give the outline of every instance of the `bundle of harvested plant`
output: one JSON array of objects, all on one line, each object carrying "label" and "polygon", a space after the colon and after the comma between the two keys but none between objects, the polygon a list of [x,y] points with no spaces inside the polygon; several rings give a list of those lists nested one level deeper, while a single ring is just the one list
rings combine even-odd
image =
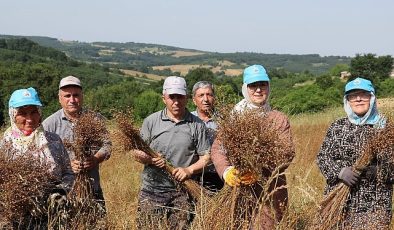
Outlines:
[{"label": "bundle of harvested plant", "polygon": [[[21,221],[21,226],[26,217],[39,217],[46,214],[46,201],[48,194],[53,187],[54,178],[50,172],[50,166],[36,157],[29,153],[23,154],[18,153],[17,150],[13,149],[11,143],[3,143],[0,147],[0,216],[8,221],[18,222]],[[34,152],[33,146],[29,152]]]},{"label": "bundle of harvested plant", "polygon": [[48,229],[108,229],[107,222],[105,216],[106,212],[104,208],[98,203],[93,199],[69,199],[63,206],[51,207],[55,209],[53,210],[48,206],[49,219],[48,217]]},{"label": "bundle of harvested plant", "polygon": [[[72,143],[66,143],[67,147],[73,151],[75,155],[75,159],[79,161],[83,164],[88,158],[93,156],[100,148],[103,144],[108,134],[105,124],[104,119],[98,116],[96,112],[90,111],[84,111],[79,118],[73,130],[74,139]],[[71,191],[71,195],[77,198],[82,199],[93,199],[92,182],[86,170],[82,170],[81,172],[76,175],[75,183]]]},{"label": "bundle of harvested plant", "polygon": [[[374,158],[379,159],[381,165],[387,163],[393,165],[394,149],[394,126],[392,118],[389,117],[385,126],[385,127],[377,131],[371,139],[363,146],[361,154],[352,167],[355,172],[362,174],[371,163]],[[330,192],[320,204],[320,206],[316,213],[312,213],[311,216],[313,219],[310,229],[331,229],[341,227],[346,214],[344,208],[345,210],[346,203],[349,198],[350,188],[342,183]],[[378,172],[378,176],[384,176]],[[383,167],[381,170],[385,170]]]},{"label": "bundle of harvested plant", "polygon": [[[116,134],[117,139],[121,142],[127,152],[134,149],[140,150],[148,154],[152,157],[160,157],[155,151],[151,149],[149,145],[141,138],[139,130],[134,125],[132,116],[128,115],[124,113],[117,113],[115,116],[116,122],[120,133]],[[192,197],[196,199],[200,199],[202,195],[208,195],[208,192],[196,182],[190,179],[188,179],[181,183],[181,184]],[[166,162],[165,169],[171,175],[175,168],[168,162]],[[174,182],[178,182],[175,180],[174,178]]]},{"label": "bundle of harvested plant", "polygon": [[[260,109],[253,110],[247,110],[241,113],[236,113],[225,111],[221,113],[221,118],[218,122],[219,125],[217,137],[221,142],[226,152],[226,156],[231,163],[241,174],[245,172],[254,172],[260,176],[262,169],[266,169],[270,172],[282,165],[287,164],[291,161],[294,156],[291,143],[280,137],[276,121],[270,117]],[[259,178],[266,181],[270,175],[265,175],[265,178]]]},{"label": "bundle of harvested plant", "polygon": [[221,117],[219,121],[218,137],[226,154],[227,158],[234,167],[239,171],[240,175],[250,172],[258,176],[258,180],[255,184],[248,186],[239,186],[232,189],[226,188],[215,197],[214,203],[207,204],[204,211],[197,212],[203,216],[197,220],[201,222],[202,229],[209,229],[209,226],[215,226],[219,229],[249,229],[255,227],[258,229],[262,226],[267,225],[267,220],[272,226],[276,222],[275,217],[275,212],[277,207],[273,207],[272,202],[272,197],[274,193],[282,189],[286,189],[286,185],[280,186],[276,186],[279,177],[284,177],[283,171],[288,166],[294,155],[292,144],[287,139],[281,138],[274,120],[273,120],[261,110],[248,110],[238,114],[227,110],[220,113]]}]

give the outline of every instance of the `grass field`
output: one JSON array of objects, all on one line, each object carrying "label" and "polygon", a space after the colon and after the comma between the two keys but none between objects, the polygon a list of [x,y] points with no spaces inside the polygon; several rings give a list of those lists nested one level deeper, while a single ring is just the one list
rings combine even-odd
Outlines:
[{"label": "grass field", "polygon": [[190,70],[195,69],[200,67],[202,68],[206,68],[210,69],[214,73],[224,71],[224,73],[228,76],[237,76],[243,73],[243,69],[232,69],[228,67],[227,68],[228,64],[232,62],[225,61],[223,66],[227,66],[223,69],[221,65],[214,67],[210,65],[194,65],[190,64],[178,65],[158,66],[151,67],[155,70],[160,70],[169,69],[173,72],[180,72],[182,76],[185,76]]},{"label": "grass field", "polygon": [[[315,114],[303,114],[290,117],[291,126],[296,150],[296,155],[292,163],[286,172],[288,181],[289,197],[289,212],[297,216],[302,216],[309,210],[316,208],[316,204],[321,201],[325,184],[324,180],[315,162],[316,156],[326,132],[326,130],[332,121],[345,115],[342,108],[338,108]],[[121,151],[120,146],[116,141],[113,144],[114,148],[113,153],[110,159],[102,164],[100,170],[102,184],[108,212],[108,218],[110,229],[135,229],[135,217],[137,205],[137,199],[140,183],[140,174],[142,169],[142,165],[133,160],[130,153]],[[392,99],[381,99],[380,109],[392,111],[394,103]]]},{"label": "grass field", "polygon": [[[326,131],[330,123],[337,118],[343,115],[341,108],[322,113],[309,115],[301,115],[290,117],[294,141],[296,148],[296,156],[287,172],[289,191],[289,211],[296,212],[301,215],[306,210],[314,207],[316,203],[322,199],[324,184],[325,183],[315,163],[315,159]],[[111,158],[102,165],[101,171],[103,188],[107,203],[109,220],[114,229],[128,229],[134,226],[134,221],[137,202],[137,198],[140,182],[139,176],[142,169],[141,164],[137,163],[132,159],[131,154],[115,150]]]},{"label": "grass field", "polygon": [[145,76],[148,80],[149,79],[153,80],[158,81],[166,78],[163,76],[161,76],[153,74],[149,74],[137,71],[132,70],[128,70],[122,69],[121,71],[127,75],[132,76],[134,76],[132,77],[139,75],[137,76],[141,77]]}]

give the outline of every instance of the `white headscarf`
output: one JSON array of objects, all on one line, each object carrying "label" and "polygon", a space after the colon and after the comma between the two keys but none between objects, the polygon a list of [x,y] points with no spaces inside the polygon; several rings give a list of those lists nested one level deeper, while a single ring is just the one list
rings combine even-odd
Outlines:
[{"label": "white headscarf", "polygon": [[[16,156],[29,153],[38,158],[46,162],[51,164],[53,169],[55,162],[51,153],[48,147],[48,142],[45,136],[45,133],[42,125],[38,126],[30,135],[26,135],[16,126],[15,119],[17,113],[19,108],[9,107],[9,114],[11,123],[11,127],[6,130],[4,134],[4,141],[12,144],[13,148],[18,151]],[[37,106],[39,111],[41,117],[41,110],[39,106]]]},{"label": "white headscarf", "polygon": [[240,102],[235,105],[234,110],[236,112],[242,112],[248,109],[256,109],[261,108],[266,112],[272,111],[269,103],[270,87],[269,83],[268,81],[268,86],[269,88],[267,98],[264,103],[265,104],[257,105],[252,102],[248,93],[247,85],[245,82],[242,86],[242,93],[244,97]]}]

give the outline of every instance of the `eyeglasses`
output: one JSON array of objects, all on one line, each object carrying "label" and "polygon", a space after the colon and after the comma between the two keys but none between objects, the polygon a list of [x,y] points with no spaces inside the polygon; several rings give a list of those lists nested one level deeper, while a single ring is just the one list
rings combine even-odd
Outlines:
[{"label": "eyeglasses", "polygon": [[360,101],[369,101],[371,97],[371,93],[369,92],[358,92],[354,93],[348,94],[346,96],[347,100],[351,102]]},{"label": "eyeglasses", "polygon": [[261,81],[259,82],[255,82],[247,85],[248,89],[252,90],[251,91],[255,92],[257,89],[258,87],[261,90],[266,90],[268,87],[268,82],[265,82]]}]

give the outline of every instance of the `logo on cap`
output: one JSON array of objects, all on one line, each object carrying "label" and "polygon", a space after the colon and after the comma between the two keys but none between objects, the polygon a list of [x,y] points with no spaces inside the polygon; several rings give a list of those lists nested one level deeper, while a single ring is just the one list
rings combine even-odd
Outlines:
[{"label": "logo on cap", "polygon": [[23,97],[30,98],[31,97],[31,93],[27,90],[24,90],[22,94]]}]

